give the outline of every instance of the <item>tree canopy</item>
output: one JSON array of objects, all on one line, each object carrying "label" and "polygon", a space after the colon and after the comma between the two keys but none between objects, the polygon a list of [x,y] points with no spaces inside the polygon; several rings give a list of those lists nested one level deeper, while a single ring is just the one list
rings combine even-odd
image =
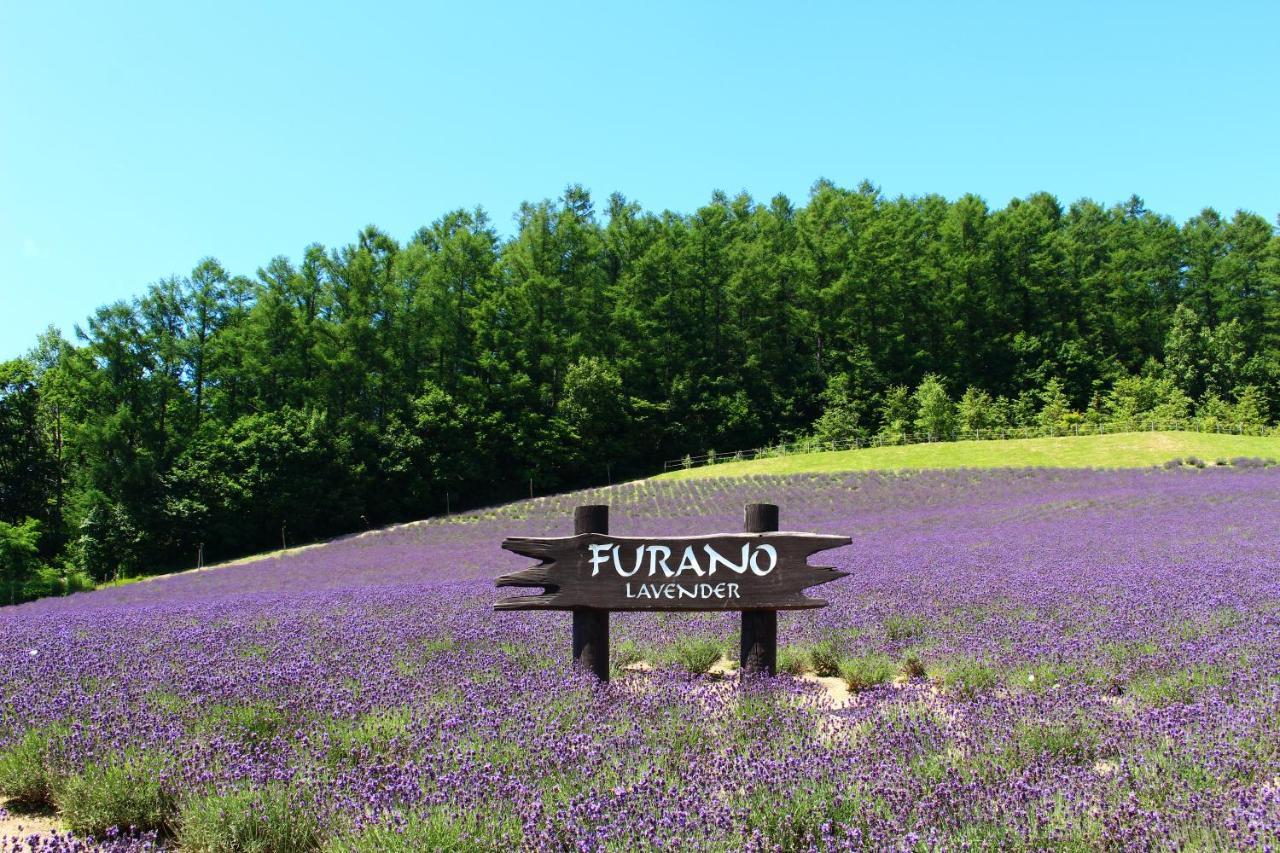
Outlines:
[{"label": "tree canopy", "polygon": [[587,190],[571,185],[559,199],[523,205],[510,238],[502,238],[481,209],[452,212],[401,242],[371,226],[342,247],[308,246],[297,259],[274,257],[251,275],[233,274],[211,258],[198,261],[190,275],[157,280],[139,299],[102,306],[68,340],[54,329],[41,336],[28,356],[0,365],[0,516],[16,554],[38,533],[42,558],[103,577],[211,560],[468,506],[652,472],[664,459],[710,450],[731,451],[809,435],[831,438],[1108,418],[1199,415],[1269,424],[1280,403],[1280,237],[1255,214],[1204,211],[1181,225],[1146,208],[1138,197],[1109,207],[1084,199],[1068,206],[1041,192],[994,210],[978,196],[887,198],[868,182],[850,190],[819,181],[804,204],[719,194],[693,213],[651,212],[616,194],[599,210]]}]

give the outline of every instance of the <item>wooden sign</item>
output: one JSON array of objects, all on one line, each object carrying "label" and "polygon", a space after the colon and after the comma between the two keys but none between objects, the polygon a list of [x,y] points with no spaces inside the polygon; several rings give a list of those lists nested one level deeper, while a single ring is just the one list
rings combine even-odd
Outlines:
[{"label": "wooden sign", "polygon": [[615,611],[701,611],[806,609],[826,606],[826,601],[804,595],[804,589],[837,579],[846,574],[829,567],[808,566],[807,558],[817,552],[850,544],[848,537],[788,532],[766,532],[683,537],[623,537],[592,533],[556,538],[510,538],[501,543],[504,549],[542,561],[536,566],[503,576],[496,581],[498,587],[544,587],[543,595],[508,597],[496,603],[496,610],[569,610],[588,608]]},{"label": "wooden sign", "polygon": [[744,533],[688,537],[610,537],[608,505],[582,505],[574,508],[574,536],[551,538],[508,538],[503,548],[541,561],[536,566],[497,578],[498,587],[542,587],[543,594],[503,598],[494,605],[497,610],[570,610],[572,614],[572,651],[574,663],[604,681],[610,678],[609,613],[614,610],[681,611],[741,611],[740,661],[743,674],[773,676],[776,671],[778,610],[823,607],[828,602],[803,595],[805,589],[837,579],[845,574],[832,568],[809,566],[806,559],[816,552],[852,543],[848,537],[778,532],[778,506],[759,503],[744,506]]}]

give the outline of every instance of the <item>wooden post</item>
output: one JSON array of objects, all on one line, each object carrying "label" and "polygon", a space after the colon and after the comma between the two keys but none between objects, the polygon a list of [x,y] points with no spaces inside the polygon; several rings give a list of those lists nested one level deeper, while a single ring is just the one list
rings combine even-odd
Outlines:
[{"label": "wooden post", "polygon": [[[742,615],[740,649],[740,665],[744,674],[767,675],[772,676],[776,675],[777,641],[777,610],[743,610]],[[749,504],[745,507],[744,530],[751,533],[772,532],[779,530],[779,511],[777,506],[772,504]]]},{"label": "wooden post", "polygon": [[[581,608],[573,610],[573,623],[572,638],[574,663],[594,673],[599,680],[608,682],[610,673],[609,632],[609,610]],[[593,533],[607,534],[609,530],[609,505],[587,505],[576,507],[574,511],[574,535]]]}]

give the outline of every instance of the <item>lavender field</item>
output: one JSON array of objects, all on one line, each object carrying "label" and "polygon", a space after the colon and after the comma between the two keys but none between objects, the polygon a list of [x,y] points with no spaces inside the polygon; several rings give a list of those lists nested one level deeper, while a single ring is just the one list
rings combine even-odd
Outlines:
[{"label": "lavender field", "polygon": [[[32,838],[35,849],[372,850],[1271,849],[1280,834],[1280,468],[1176,470],[972,471],[643,482],[397,528],[271,559],[0,610],[0,788],[13,810],[54,809],[77,835]],[[493,613],[494,576],[529,564],[497,547],[505,535],[569,534],[574,503],[609,502],[614,534],[679,534],[739,530],[744,502],[778,502],[784,529],[851,535],[854,545],[820,556],[851,574],[816,591],[831,607],[780,616],[781,661],[793,672],[759,683],[698,672],[737,647],[737,615],[614,614],[613,644],[619,670],[606,686],[570,672],[567,613]],[[830,691],[812,672],[839,678],[852,692]]]}]

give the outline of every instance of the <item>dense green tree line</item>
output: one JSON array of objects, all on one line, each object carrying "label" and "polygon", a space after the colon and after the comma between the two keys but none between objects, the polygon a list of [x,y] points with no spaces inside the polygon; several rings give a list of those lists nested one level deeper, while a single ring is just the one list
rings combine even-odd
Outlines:
[{"label": "dense green tree line", "polygon": [[511,238],[503,240],[481,210],[453,212],[401,243],[370,226],[351,245],[272,259],[251,277],[233,275],[208,258],[186,277],[158,281],[141,298],[100,308],[70,340],[50,329],[24,358],[0,366],[0,548],[33,595],[55,580],[32,565],[69,565],[99,580],[122,572],[192,565],[201,550],[208,561],[482,503],[647,473],[664,460],[711,449],[734,450],[812,434],[842,436],[1089,416],[1128,417],[1151,411],[1269,417],[1280,408],[1280,239],[1268,221],[1247,212],[1225,219],[1209,209],[1181,225],[1145,209],[1137,198],[1109,208],[1084,199],[1068,207],[1041,193],[994,210],[977,196],[888,198],[866,183],[851,191],[820,181],[802,207],[779,195],[768,203],[718,194],[692,214],[652,213],[616,194],[599,211],[586,191],[571,186],[559,200],[523,206]]}]

